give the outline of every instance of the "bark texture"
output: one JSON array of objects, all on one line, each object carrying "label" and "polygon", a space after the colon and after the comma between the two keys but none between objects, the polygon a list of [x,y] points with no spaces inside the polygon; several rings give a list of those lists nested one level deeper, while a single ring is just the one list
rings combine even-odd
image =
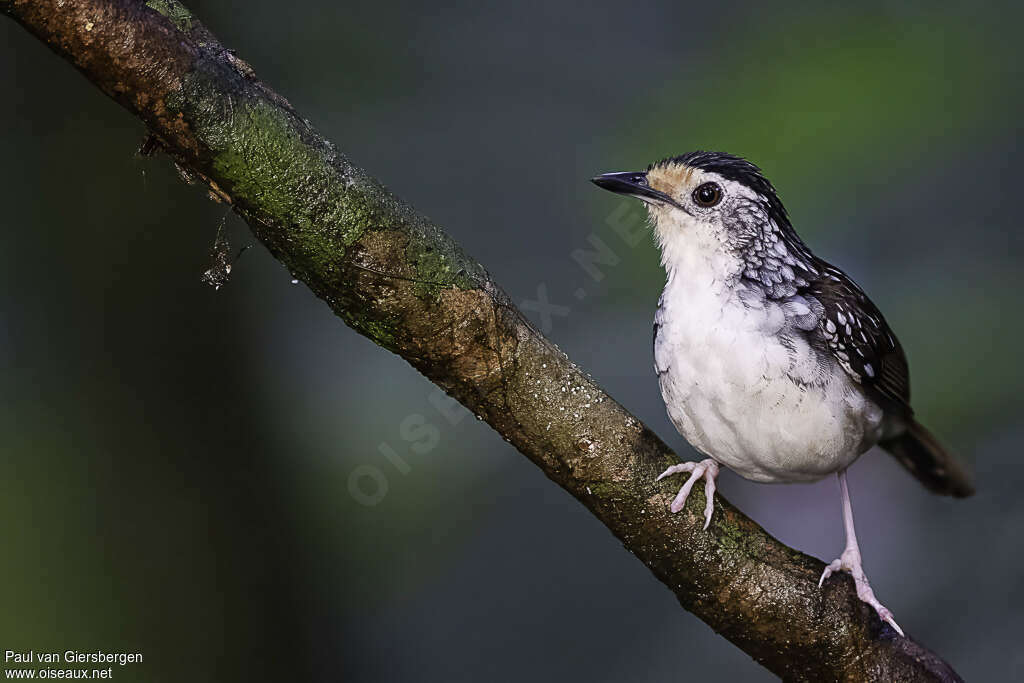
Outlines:
[{"label": "bark texture", "polygon": [[852,580],[844,574],[817,588],[823,563],[782,544],[721,498],[708,532],[702,531],[703,489],[697,486],[685,511],[673,516],[667,509],[679,482],[653,482],[658,472],[678,460],[667,446],[533,328],[486,272],[442,231],[353,164],[213,35],[177,0],[0,0],[2,10],[80,70],[83,75],[143,122],[160,147],[242,217],[265,247],[351,327],[403,358],[479,416],[585,506],[674,593],[681,604],[782,679],[798,681],[959,681],[951,667],[911,639],[900,638],[855,596]]}]

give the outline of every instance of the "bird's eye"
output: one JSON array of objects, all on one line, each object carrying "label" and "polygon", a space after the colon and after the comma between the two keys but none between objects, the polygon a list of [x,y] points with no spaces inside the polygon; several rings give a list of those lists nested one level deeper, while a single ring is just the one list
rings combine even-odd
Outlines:
[{"label": "bird's eye", "polygon": [[720,202],[722,198],[722,189],[717,183],[711,182],[701,184],[693,191],[693,199],[699,206],[707,208],[714,206]]}]

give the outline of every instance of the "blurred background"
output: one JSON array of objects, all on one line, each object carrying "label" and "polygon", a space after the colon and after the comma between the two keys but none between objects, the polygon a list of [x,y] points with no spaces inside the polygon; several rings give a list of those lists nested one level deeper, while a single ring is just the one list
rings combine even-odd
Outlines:
[{"label": "blurred background", "polygon": [[[243,223],[181,181],[166,158],[137,159],[143,127],[12,21],[0,20],[0,142],[4,229],[0,233],[0,649],[141,651],[146,662],[114,675],[125,680],[565,681],[772,680],[769,674],[691,615],[591,515],[487,427],[447,400],[404,362],[350,331],[257,244],[237,261],[229,283],[217,291],[199,281],[221,222],[235,252],[253,241]],[[757,162],[780,191],[798,230],[818,254],[846,268],[882,309],[908,352],[918,417],[973,465],[979,494],[965,502],[933,497],[881,452],[871,451],[851,470],[851,488],[868,575],[905,630],[949,660],[968,681],[1024,677],[1021,530],[1024,526],[1021,333],[1020,120],[1022,106],[1019,3],[985,7],[884,2],[843,9],[729,2],[354,2],[190,3],[195,14],[355,161],[448,230],[520,302],[546,300],[563,307],[549,319],[530,315],[567,353],[685,457],[693,455],[665,417],[652,369],[650,328],[663,277],[650,239],[623,240],[616,226],[639,230],[640,208],[587,182],[596,172],[639,169],[658,158],[699,148],[731,151]],[[752,484],[726,472],[720,491],[784,542],[829,561],[843,544],[836,482],[781,487]],[[597,238],[617,255],[597,280],[571,257]],[[421,423],[433,426],[436,446],[414,450],[404,436]]]}]

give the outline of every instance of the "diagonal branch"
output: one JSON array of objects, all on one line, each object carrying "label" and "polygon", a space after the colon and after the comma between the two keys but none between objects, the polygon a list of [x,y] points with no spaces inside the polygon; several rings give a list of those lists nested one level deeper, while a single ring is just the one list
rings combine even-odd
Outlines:
[{"label": "diagonal branch", "polygon": [[684,514],[671,515],[672,483],[653,480],[675,457],[661,440],[609,396],[532,327],[485,271],[442,231],[353,164],[271,89],[175,0],[2,0],[0,8],[73,64],[97,86],[144,122],[161,147],[178,163],[202,178],[214,196],[229,203],[266,247],[351,327],[402,357],[482,418],[602,521],[675,594],[681,604],[773,672],[788,680],[959,681],[959,677],[939,658],[911,640],[895,636],[854,593],[852,581],[846,575],[817,589],[822,563],[782,544],[722,499],[708,532],[702,531],[703,492],[696,489]]}]

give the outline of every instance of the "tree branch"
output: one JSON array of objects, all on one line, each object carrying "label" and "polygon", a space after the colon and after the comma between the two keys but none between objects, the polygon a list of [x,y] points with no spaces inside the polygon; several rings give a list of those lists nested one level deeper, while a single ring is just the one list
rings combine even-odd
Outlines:
[{"label": "tree branch", "polygon": [[672,516],[667,507],[675,492],[672,482],[653,483],[656,474],[677,460],[665,444],[610,397],[533,328],[486,272],[443,232],[354,165],[236,57],[176,0],[0,0],[0,8],[73,64],[98,87],[141,119],[172,158],[202,179],[216,198],[230,203],[266,247],[351,327],[402,357],[483,419],[600,519],[677,597],[681,604],[781,678],[800,681],[959,681],[949,665],[910,639],[899,638],[856,598],[852,581],[845,574],[817,589],[823,563],[783,545],[725,501],[720,499],[709,531],[702,531],[703,491],[695,488],[685,512]]}]

